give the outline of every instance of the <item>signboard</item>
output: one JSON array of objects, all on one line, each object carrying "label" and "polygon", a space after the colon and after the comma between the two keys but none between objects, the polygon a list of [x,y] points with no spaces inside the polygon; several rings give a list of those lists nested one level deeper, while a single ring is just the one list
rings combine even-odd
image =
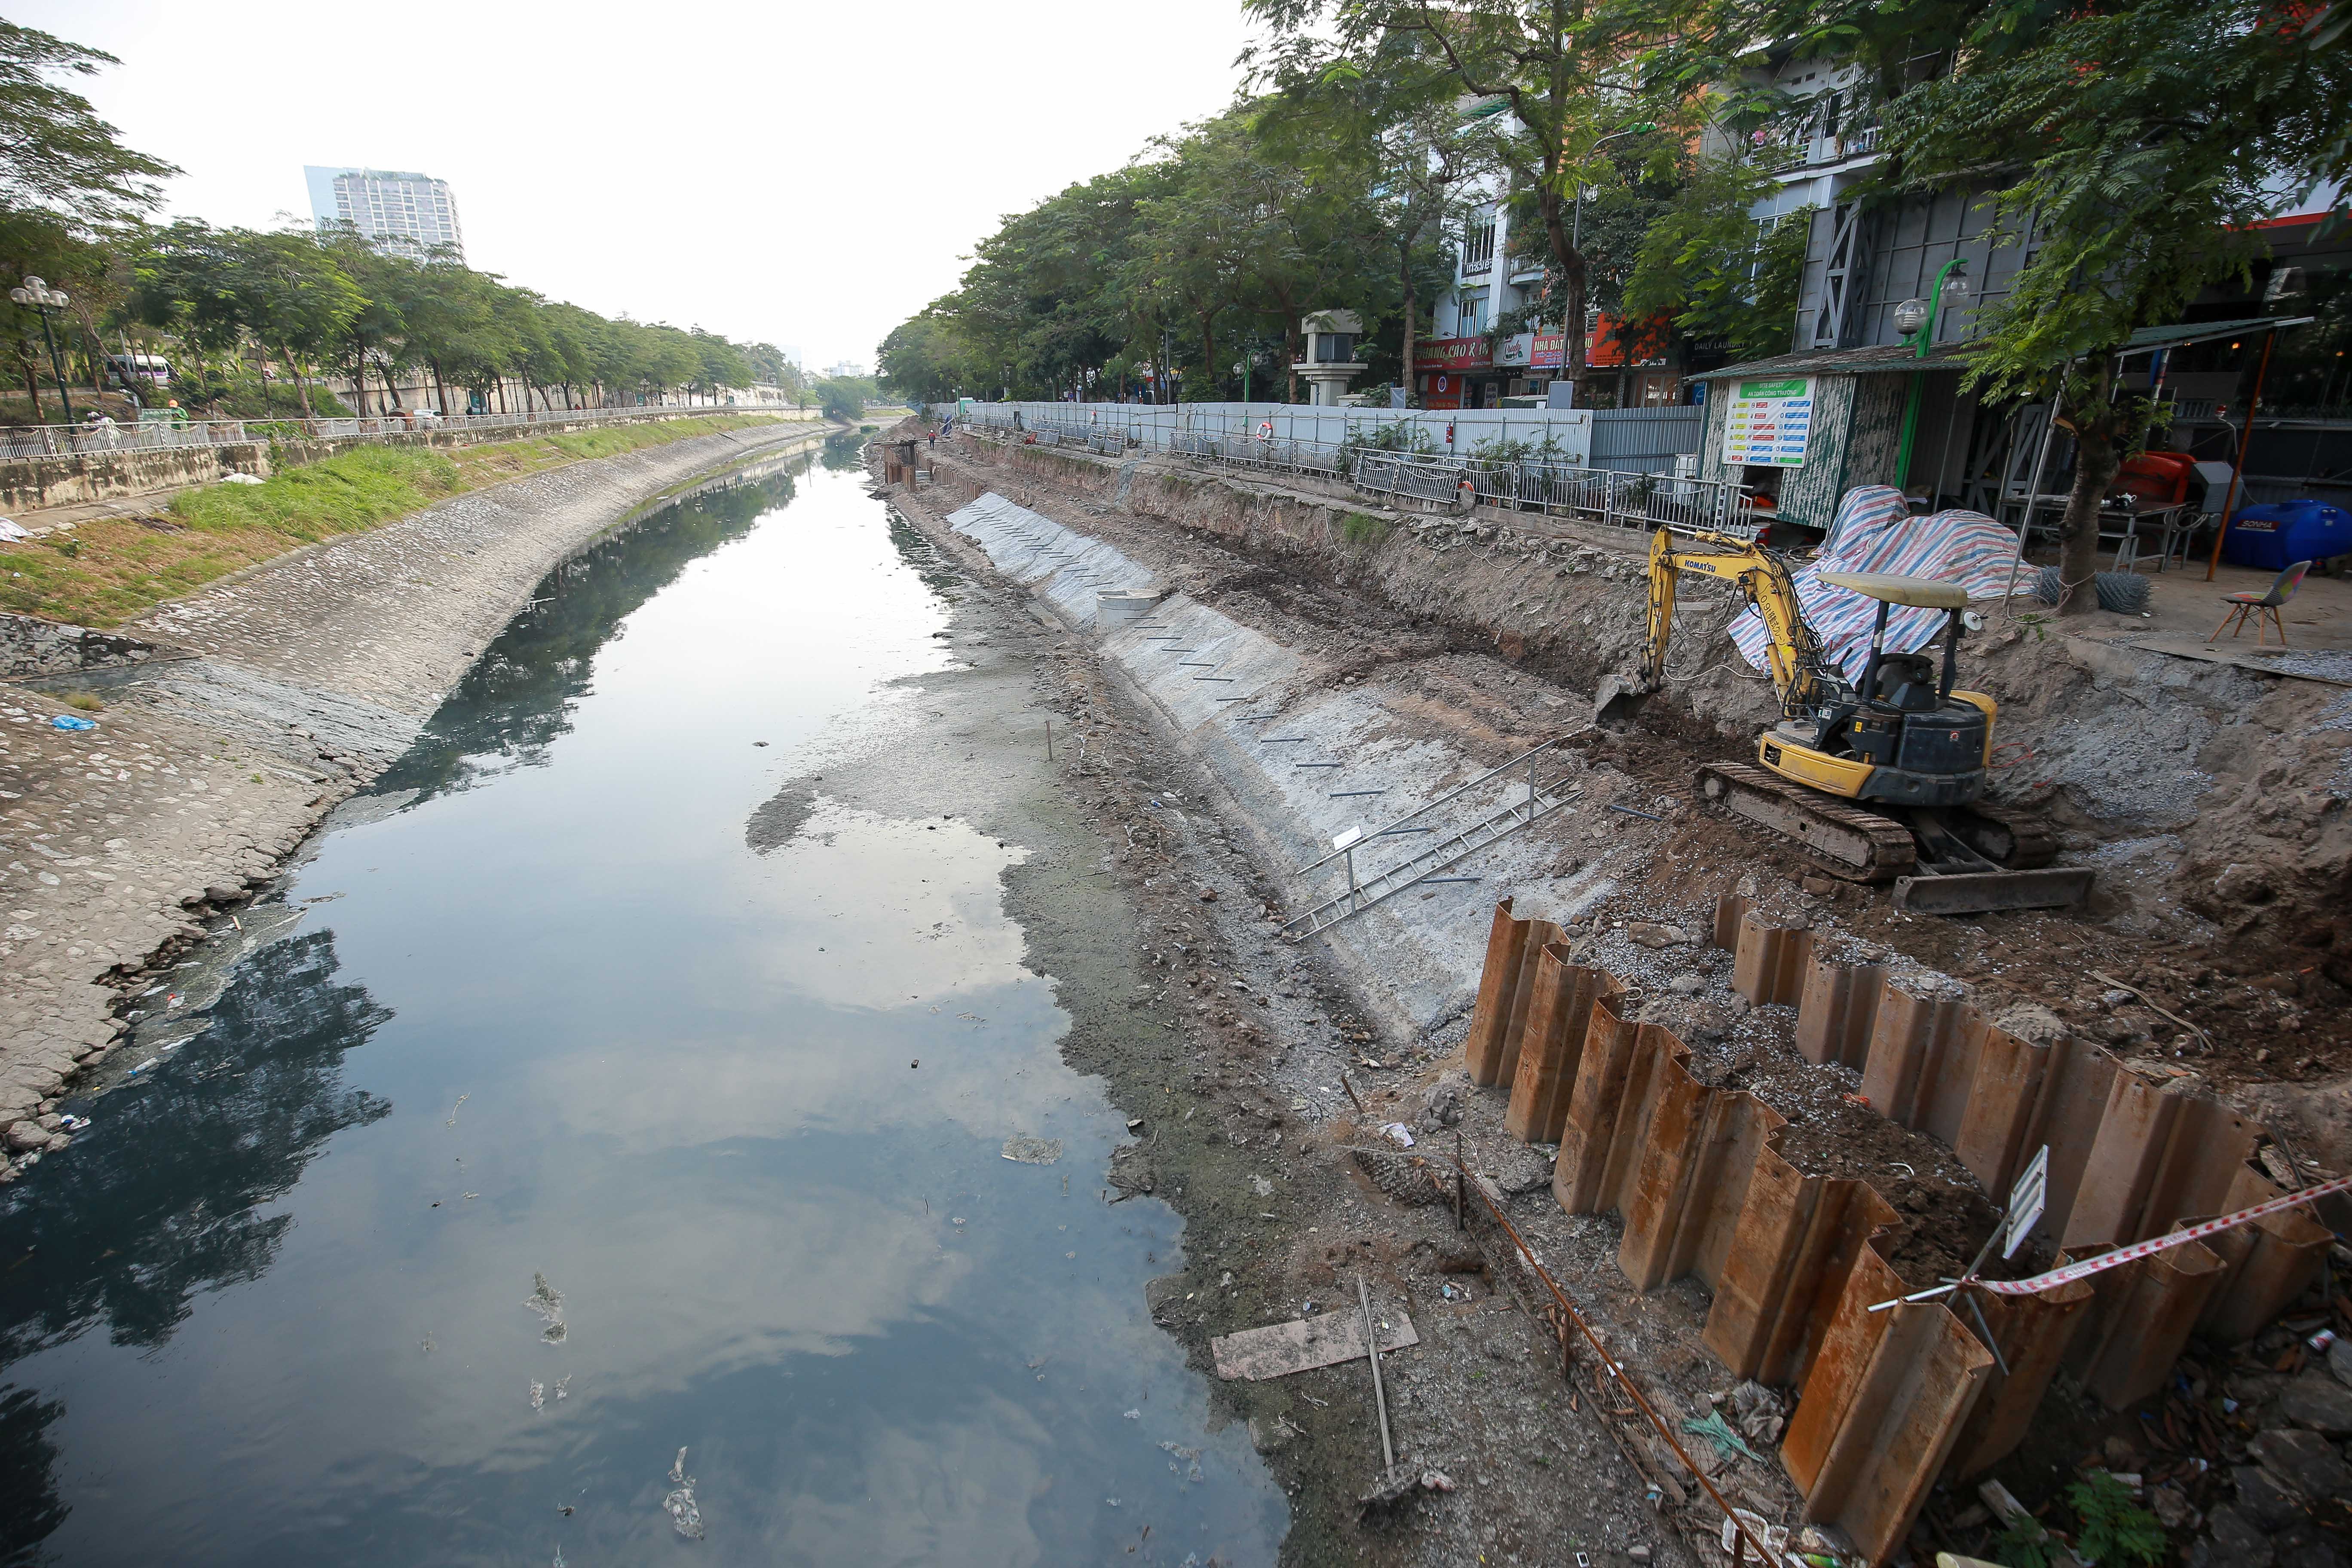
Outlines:
[{"label": "signboard", "polygon": [[1813,405],[1814,380],[1809,376],[1739,381],[1732,384],[1721,457],[1726,467],[1754,466],[1801,467],[1804,461]]},{"label": "signboard", "polygon": [[2043,1145],[2013,1186],[2001,1235],[2003,1258],[2011,1258],[2044,1213],[2049,1156],[2049,1146]]},{"label": "signboard", "polygon": [[1346,850],[1360,841],[1364,837],[1364,830],[1359,825],[1351,826],[1335,837],[1331,841],[1335,850]]},{"label": "signboard", "polygon": [[1417,366],[1452,371],[1484,368],[1493,363],[1492,344],[1485,336],[1429,341],[1416,347],[1415,359]]},{"label": "signboard", "polygon": [[1501,341],[1495,356],[1495,363],[1500,366],[1517,367],[1529,365],[1533,334],[1521,333]]}]

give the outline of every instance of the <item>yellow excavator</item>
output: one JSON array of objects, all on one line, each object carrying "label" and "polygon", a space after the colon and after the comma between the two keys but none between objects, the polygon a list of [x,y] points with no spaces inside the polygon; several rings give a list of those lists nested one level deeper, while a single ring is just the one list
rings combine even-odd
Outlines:
[{"label": "yellow excavator", "polygon": [[[1962,633],[1982,626],[1960,585],[1930,579],[1882,574],[1822,573],[1820,580],[1877,601],[1868,659],[1857,684],[1827,660],[1804,618],[1788,559],[1752,540],[1714,531],[1654,532],[1649,557],[1647,636],[1637,683],[1602,699],[1654,691],[1664,677],[1678,579],[1685,572],[1733,584],[1759,613],[1769,636],[1767,662],[1784,717],[1759,737],[1755,763],[1723,762],[1702,766],[1696,782],[1704,797],[1718,808],[1779,834],[1823,870],[1852,881],[1894,884],[1894,906],[1913,912],[1948,914],[2078,904],[2090,891],[2091,869],[2050,867],[2058,845],[2046,826],[1983,804],[1998,705],[1983,694],[1954,687]],[[1894,653],[1884,647],[1890,608],[1898,605],[1946,611],[1940,663],[1927,652]]]}]

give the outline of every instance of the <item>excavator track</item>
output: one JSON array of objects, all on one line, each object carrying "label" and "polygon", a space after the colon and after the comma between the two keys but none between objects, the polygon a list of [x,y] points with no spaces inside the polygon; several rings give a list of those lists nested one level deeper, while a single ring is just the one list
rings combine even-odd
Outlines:
[{"label": "excavator track", "polygon": [[2059,843],[2054,832],[2041,817],[1990,808],[1979,804],[1952,812],[1954,828],[1975,851],[2010,869],[2033,869],[2049,866],[2058,852]]},{"label": "excavator track", "polygon": [[1725,762],[1706,764],[1698,770],[1697,782],[1701,796],[1728,814],[1773,831],[1819,868],[1845,880],[1884,884],[1914,874],[1917,862],[1916,846],[1909,829],[1900,823],[1824,793],[1787,782],[1761,768],[1748,763]]}]

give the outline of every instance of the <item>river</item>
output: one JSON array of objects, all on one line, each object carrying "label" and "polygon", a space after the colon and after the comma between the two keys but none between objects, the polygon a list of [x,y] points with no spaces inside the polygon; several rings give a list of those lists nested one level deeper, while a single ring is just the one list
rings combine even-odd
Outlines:
[{"label": "river", "polygon": [[1270,1563],[1288,1518],[1280,1489],[1145,1308],[1145,1280],[1181,1268],[1181,1224],[1155,1199],[1106,1202],[1103,1172],[1126,1121],[1058,1052],[1071,1018],[1005,906],[1004,873],[1035,850],[975,814],[926,818],[835,795],[822,775],[898,756],[914,777],[966,753],[937,718],[955,700],[954,585],[836,453],[686,498],[554,571],[389,774],[340,810],[289,873],[154,997],[110,1086],[67,1104],[92,1126],[0,1194],[0,1563],[79,1564],[641,1564],[668,1554],[717,1564]]}]

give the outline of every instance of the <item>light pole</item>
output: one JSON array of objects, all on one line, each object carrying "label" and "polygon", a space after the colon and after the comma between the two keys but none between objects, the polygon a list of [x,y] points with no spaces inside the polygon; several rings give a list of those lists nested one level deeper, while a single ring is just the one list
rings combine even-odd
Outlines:
[{"label": "light pole", "polygon": [[64,411],[66,424],[70,427],[74,422],[74,415],[50,325],[49,310],[65,308],[70,301],[66,291],[53,288],[38,276],[27,276],[20,285],[9,290],[9,298],[19,305],[36,310],[42,321],[45,340]]},{"label": "light pole", "polygon": [[[1964,276],[1968,258],[1958,256],[1939,268],[1928,300],[1906,300],[1895,308],[1895,321],[1899,330],[1914,331],[1914,358],[1925,360],[1931,353],[1941,307],[1948,296],[1956,302],[1967,299],[1969,290]],[[1924,399],[1925,371],[1915,371],[1907,400],[1897,462],[1896,489],[1907,488],[1913,457],[1920,406]],[[1948,459],[1948,452],[1938,458],[1939,469]]]}]

